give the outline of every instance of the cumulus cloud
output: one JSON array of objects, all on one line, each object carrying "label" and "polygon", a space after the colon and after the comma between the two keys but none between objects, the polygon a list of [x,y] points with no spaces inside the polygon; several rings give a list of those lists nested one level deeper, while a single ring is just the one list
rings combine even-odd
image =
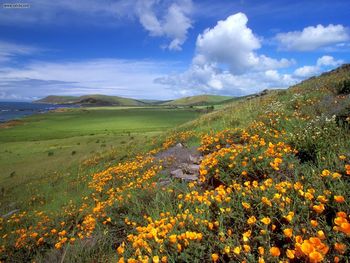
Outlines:
[{"label": "cumulus cloud", "polygon": [[317,66],[303,66],[298,68],[294,71],[294,75],[298,77],[307,77],[315,75],[319,73],[320,72],[320,68]]},{"label": "cumulus cloud", "polygon": [[157,0],[139,0],[137,3],[137,13],[139,17],[140,22],[143,26],[150,34],[152,36],[164,36],[171,39],[171,42],[166,46],[171,50],[181,50],[181,46],[185,41],[187,37],[187,32],[191,28],[192,24],[191,20],[188,16],[190,13],[192,8],[192,4],[191,0],[179,0],[172,3],[167,7],[165,12],[157,16],[156,11],[156,6],[159,4]]},{"label": "cumulus cloud", "polygon": [[330,67],[335,67],[345,62],[342,60],[337,60],[333,57],[328,55],[325,55],[317,59],[316,65],[308,65],[301,67],[297,68],[294,72],[294,76],[297,77],[301,78],[310,77],[318,74]]},{"label": "cumulus cloud", "polygon": [[281,49],[287,50],[304,51],[309,51],[316,50],[323,47],[328,47],[337,44],[349,41],[350,40],[350,36],[347,28],[342,25],[335,25],[331,24],[327,26],[324,26],[320,24],[316,26],[310,26],[305,28],[301,31],[294,31],[285,33],[281,33],[277,34],[275,38],[278,42]]},{"label": "cumulus cloud", "polygon": [[156,82],[176,88],[180,94],[201,93],[217,93],[237,95],[242,95],[254,92],[268,87],[285,86],[295,83],[295,79],[287,74],[279,74],[276,69],[287,67],[295,63],[293,60],[283,59],[275,59],[256,52],[261,48],[261,41],[252,31],[247,25],[248,19],[246,15],[242,13],[238,13],[230,16],[226,19],[218,22],[213,28],[209,28],[199,35],[196,42],[196,53],[188,70],[182,73],[156,79]]},{"label": "cumulus cloud", "polygon": [[317,60],[317,66],[321,67],[324,66],[338,66],[343,63],[345,62],[342,60],[335,60],[334,57],[326,55],[324,56],[323,56]]},{"label": "cumulus cloud", "polygon": [[[261,48],[261,44],[259,38],[253,34],[252,30],[247,25],[248,19],[246,15],[242,13],[238,13],[230,16],[225,20],[219,21],[215,27],[206,29],[203,33],[198,36],[196,44],[197,56],[201,57],[202,63],[211,62],[227,64],[231,73],[239,74],[253,68],[260,70],[284,67],[288,66],[293,62],[286,59],[277,60],[263,55],[257,55],[255,51]],[[198,57],[194,59],[198,62]]]}]

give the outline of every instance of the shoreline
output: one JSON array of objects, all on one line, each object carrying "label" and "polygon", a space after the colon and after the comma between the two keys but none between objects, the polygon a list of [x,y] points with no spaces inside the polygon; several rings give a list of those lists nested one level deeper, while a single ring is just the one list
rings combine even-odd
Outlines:
[{"label": "shoreline", "polygon": [[[31,102],[0,102],[0,127],[5,125],[10,122],[23,121],[24,118],[38,114],[42,114],[50,112],[61,111],[59,112],[65,111],[70,108],[76,108],[72,105],[48,104],[43,104]],[[18,104],[18,106],[15,105]]]}]

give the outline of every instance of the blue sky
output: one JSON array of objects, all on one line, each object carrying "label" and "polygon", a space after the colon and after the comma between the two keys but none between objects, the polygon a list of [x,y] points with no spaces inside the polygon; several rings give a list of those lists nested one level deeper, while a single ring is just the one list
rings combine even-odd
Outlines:
[{"label": "blue sky", "polygon": [[350,4],[348,0],[313,0],[303,1],[269,0],[262,1],[244,0],[231,1],[227,0],[210,1],[206,0],[68,0],[47,1],[43,0],[20,1],[29,4],[29,8],[9,8],[3,4],[20,2],[7,0],[0,5],[0,100],[32,100],[53,94],[60,95],[104,94],[149,99],[166,99],[206,93],[238,96],[253,93],[266,88],[284,88],[350,61],[350,33],[349,28]]}]

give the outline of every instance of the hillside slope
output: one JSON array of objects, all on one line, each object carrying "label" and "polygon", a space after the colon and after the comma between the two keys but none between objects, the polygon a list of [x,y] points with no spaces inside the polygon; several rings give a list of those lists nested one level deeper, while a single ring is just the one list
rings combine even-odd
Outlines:
[{"label": "hillside slope", "polygon": [[[88,182],[91,192],[79,206],[72,206],[57,218],[51,220],[40,214],[38,222],[28,228],[28,215],[18,214],[2,224],[1,235],[14,230],[3,244],[3,260],[14,258],[41,260],[49,255],[56,255],[56,260],[76,261],[161,262],[320,262],[347,262],[349,253],[350,216],[350,134],[349,130],[350,114],[350,65],[344,65],[336,70],[305,81],[286,90],[272,91],[264,96],[235,101],[218,111],[210,113],[179,127],[171,133],[156,137],[148,153],[141,153],[134,158],[117,163],[93,175]],[[189,151],[196,147],[201,158],[196,178],[183,180],[170,176],[168,167],[174,168],[174,159],[163,153],[175,152],[179,141]]]},{"label": "hillside slope", "polygon": [[108,106],[140,106],[147,105],[147,103],[138,100],[127,98],[115,96],[100,95],[96,94],[86,95],[78,97],[70,96],[57,96],[51,95],[39,100],[35,101],[35,103],[39,103],[60,104],[76,104],[85,105]]},{"label": "hillside slope", "polygon": [[185,106],[190,106],[209,105],[223,102],[232,98],[231,96],[227,96],[209,95],[197,95],[199,96],[194,96],[186,97],[166,102],[165,101],[164,105]]}]

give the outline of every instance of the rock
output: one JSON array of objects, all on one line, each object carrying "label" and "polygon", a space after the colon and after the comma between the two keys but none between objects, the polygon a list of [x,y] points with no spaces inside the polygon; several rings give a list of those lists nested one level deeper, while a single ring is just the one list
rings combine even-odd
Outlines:
[{"label": "rock", "polygon": [[157,185],[163,187],[163,186],[167,186],[167,185],[171,184],[172,180],[171,182],[171,179],[167,178],[162,178],[158,181]]},{"label": "rock", "polygon": [[178,176],[183,176],[183,172],[182,169],[178,169],[171,171],[171,176],[175,177],[176,178],[180,177]]},{"label": "rock", "polygon": [[183,145],[181,143],[177,143],[176,146],[178,148],[183,148]]},{"label": "rock", "polygon": [[189,161],[195,164],[200,164],[201,160],[201,157],[194,156],[190,155],[189,157]]},{"label": "rock", "polygon": [[198,176],[193,175],[189,174],[181,174],[183,175],[173,176],[173,177],[178,179],[182,179],[184,181],[194,181],[198,180]]},{"label": "rock", "polygon": [[5,218],[6,218],[11,216],[16,213],[19,212],[19,209],[14,209],[16,210],[13,210],[2,216],[0,217]]},{"label": "rock", "polygon": [[181,164],[181,167],[187,172],[191,174],[198,174],[199,172],[199,165],[197,164],[190,164],[185,163]]}]

